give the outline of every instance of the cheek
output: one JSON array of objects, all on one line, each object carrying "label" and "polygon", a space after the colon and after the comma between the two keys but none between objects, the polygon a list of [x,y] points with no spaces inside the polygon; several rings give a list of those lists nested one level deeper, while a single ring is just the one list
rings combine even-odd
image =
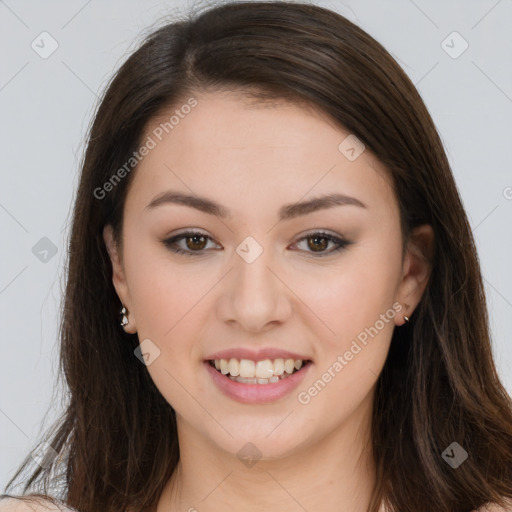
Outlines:
[{"label": "cheek", "polygon": [[400,253],[388,259],[384,258],[382,252],[369,251],[363,256],[347,259],[343,269],[330,273],[331,277],[312,297],[308,304],[329,328],[322,329],[317,341],[319,347],[315,374],[297,390],[297,400],[303,408],[303,413],[308,419],[325,418],[323,428],[330,430],[361,407],[370,407],[368,400],[386,359],[392,334],[395,327],[394,320],[398,306],[393,307],[395,290],[399,278],[400,262]]},{"label": "cheek", "polygon": [[164,249],[158,247],[156,242],[152,242],[126,248],[126,269],[133,306],[136,316],[139,337],[143,336],[162,340],[171,337],[174,331],[181,327],[188,314],[193,314],[195,307],[200,301],[205,292],[213,285],[214,277],[197,271],[197,267],[186,264],[187,260],[183,256],[184,264],[178,265]]},{"label": "cheek", "polygon": [[[395,327],[394,318],[400,306],[395,303],[395,293],[401,274],[401,250],[400,239],[389,235],[371,238],[368,242],[360,243],[351,254],[347,253],[333,269],[322,269],[322,275],[309,273],[307,279],[302,281],[303,288],[296,293],[309,299],[304,300],[329,328],[320,327],[318,338],[318,357],[315,374],[301,386],[297,396],[298,402],[304,406],[304,413],[308,418],[325,417],[328,424],[332,426],[355,411],[365,400],[373,388],[386,359],[392,334]],[[307,295],[307,289],[316,291]],[[334,413],[332,404],[338,404]]]},{"label": "cheek", "polygon": [[127,273],[130,283],[130,291],[136,316],[137,332],[140,342],[150,339],[150,352],[156,355],[147,369],[153,381],[164,398],[177,410],[182,411],[190,407],[190,396],[183,392],[184,387],[191,390],[195,387],[190,384],[194,374],[190,366],[200,360],[198,340],[203,336],[203,325],[206,324],[209,304],[205,295],[218,279],[210,273],[200,272],[192,265],[178,265],[170,261],[165,252],[154,248],[145,250],[139,247],[134,250],[126,261]]},{"label": "cheek", "polygon": [[[318,320],[324,324],[320,335],[334,348],[338,349],[375,323],[392,306],[401,268],[400,243],[395,234],[389,233],[379,236],[373,233],[352,247],[338,259],[330,263],[316,262],[304,262],[297,266],[282,270],[283,280],[290,283],[293,289]],[[126,270],[140,337],[158,339],[167,344],[178,332],[181,339],[186,332],[191,339],[198,339],[202,326],[199,317],[208,313],[202,309],[208,305],[213,308],[205,294],[218,284],[223,272],[213,272],[209,264],[197,265],[183,257],[183,261],[179,263],[154,243],[128,243],[126,247]],[[304,309],[304,316],[295,320],[301,322],[309,316]],[[296,313],[300,316],[301,305]],[[220,293],[218,288],[214,294]]]},{"label": "cheek", "polygon": [[[392,307],[401,272],[401,255],[399,243],[377,239],[367,243],[361,243],[346,252],[335,265],[328,267],[318,267],[302,274],[301,280],[297,280],[297,293],[311,309],[324,323],[326,328],[322,328],[323,338],[332,349],[342,348],[366,329],[377,323],[378,329],[383,331],[384,337],[389,336],[393,328],[394,311]],[[387,316],[382,326],[381,316],[387,313]]]}]

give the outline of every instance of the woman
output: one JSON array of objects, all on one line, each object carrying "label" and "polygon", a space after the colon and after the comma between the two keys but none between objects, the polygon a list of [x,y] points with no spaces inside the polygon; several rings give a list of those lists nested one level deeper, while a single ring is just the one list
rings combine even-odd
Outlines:
[{"label": "woman", "polygon": [[[276,2],[226,4],[156,30],[124,64],[109,85],[92,126],[74,210],[62,331],[61,363],[71,394],[66,415],[47,441],[59,456],[30,475],[22,492],[57,497],[62,507],[83,512],[214,511],[233,506],[240,510],[461,512],[508,509],[512,495],[512,405],[493,364],[482,280],[472,235],[443,147],[426,107],[409,79],[381,45],[342,16],[317,6]],[[40,502],[7,499],[1,511]],[[23,473],[27,460],[10,483]]]}]

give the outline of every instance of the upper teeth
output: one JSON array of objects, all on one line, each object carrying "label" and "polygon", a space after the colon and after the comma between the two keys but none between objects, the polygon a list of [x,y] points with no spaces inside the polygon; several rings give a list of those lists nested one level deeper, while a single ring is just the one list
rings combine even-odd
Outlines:
[{"label": "upper teeth", "polygon": [[239,376],[245,378],[255,378],[268,379],[274,376],[280,376],[284,373],[291,374],[295,369],[298,370],[303,366],[303,360],[285,359],[280,358],[273,360],[267,359],[259,361],[244,359],[231,358],[229,359],[214,359],[215,368],[225,375],[229,373],[232,376]]}]

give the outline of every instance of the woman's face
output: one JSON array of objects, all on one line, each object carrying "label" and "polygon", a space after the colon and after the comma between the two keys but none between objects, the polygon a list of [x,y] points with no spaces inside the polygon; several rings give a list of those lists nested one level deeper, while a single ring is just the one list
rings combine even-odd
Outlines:
[{"label": "woman's face", "polygon": [[[187,110],[167,133],[161,128],[174,112],[154,121],[143,138],[151,147],[138,166],[125,203],[122,248],[116,250],[108,227],[104,236],[113,262],[116,291],[129,312],[128,332],[137,332],[152,380],[177,413],[180,442],[187,438],[230,453],[272,458],[297,453],[331,436],[360,432],[368,426],[375,383],[383,366],[395,325],[402,325],[420,299],[426,273],[424,264],[408,250],[403,257],[399,213],[389,177],[382,165],[350,135],[320,115],[295,104],[249,105],[234,93],[207,93],[196,96],[197,106]],[[267,381],[238,382],[221,373],[222,369],[254,379],[267,377]],[[295,366],[295,360],[310,361],[288,378],[281,377]],[[219,372],[207,361],[225,359]],[[189,197],[188,202],[171,200],[178,194]]]}]

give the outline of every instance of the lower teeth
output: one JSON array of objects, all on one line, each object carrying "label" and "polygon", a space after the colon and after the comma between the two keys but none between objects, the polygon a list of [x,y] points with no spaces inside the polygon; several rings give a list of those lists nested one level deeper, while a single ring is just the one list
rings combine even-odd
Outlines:
[{"label": "lower teeth", "polygon": [[232,380],[240,383],[253,384],[263,384],[274,383],[289,377],[290,374],[285,373],[280,376],[274,376],[269,379],[261,378],[250,378],[236,377],[229,375],[227,376]]}]

